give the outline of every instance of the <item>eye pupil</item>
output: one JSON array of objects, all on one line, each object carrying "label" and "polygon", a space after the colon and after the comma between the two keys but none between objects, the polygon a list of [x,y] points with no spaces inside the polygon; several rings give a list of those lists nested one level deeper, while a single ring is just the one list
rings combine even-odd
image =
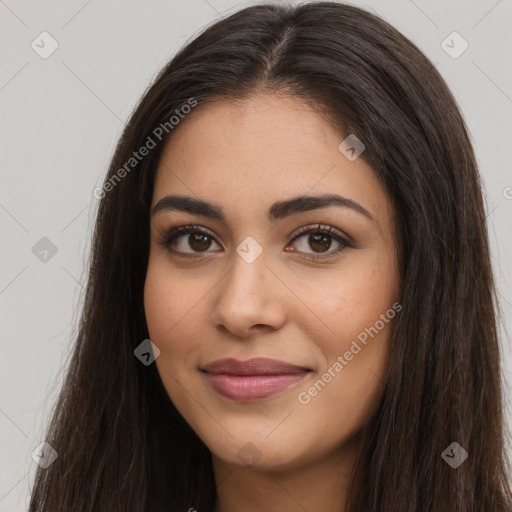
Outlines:
[{"label": "eye pupil", "polygon": [[[319,249],[320,252],[324,252],[328,250],[331,244],[330,237],[327,236],[322,234],[311,234],[309,237],[309,242],[312,248],[315,249]],[[323,240],[323,244],[322,246],[321,240]]]},{"label": "eye pupil", "polygon": [[[209,248],[211,244],[211,240],[208,236],[200,234],[190,234],[188,240],[190,247],[196,251],[203,251]],[[199,241],[199,244],[195,243]]]},{"label": "eye pupil", "polygon": [[[197,226],[188,225],[173,228],[165,235],[159,243],[165,247],[170,253],[182,256],[192,256],[193,254],[208,253],[214,242],[218,245],[214,236],[205,230]],[[314,251],[315,255],[305,256],[304,257],[315,260],[327,257],[331,254],[341,253],[346,247],[353,247],[344,239],[342,235],[337,234],[331,229],[322,229],[320,225],[316,226],[308,225],[293,239],[293,242],[300,240],[298,252],[296,248],[293,252],[308,253],[310,249]],[[331,247],[334,240],[339,245],[339,249],[332,251]],[[309,246],[309,250],[302,245],[305,243]],[[176,242],[177,247],[173,247]],[[329,253],[324,256],[323,253]],[[288,247],[284,249],[288,251]]]}]

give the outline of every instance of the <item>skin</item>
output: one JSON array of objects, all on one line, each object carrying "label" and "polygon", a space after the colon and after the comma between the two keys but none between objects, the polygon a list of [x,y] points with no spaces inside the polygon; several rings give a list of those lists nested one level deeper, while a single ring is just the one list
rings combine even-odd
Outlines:
[{"label": "skin", "polygon": [[[175,130],[166,145],[156,174],[152,207],[167,194],[190,196],[220,205],[226,216],[226,222],[187,212],[164,209],[152,216],[150,250],[144,296],[146,316],[151,339],[161,352],[155,363],[168,394],[188,423],[211,450],[218,492],[215,512],[298,511],[309,510],[342,511],[348,479],[359,445],[359,433],[380,398],[393,319],[380,330],[306,405],[297,400],[348,350],[359,334],[372,325],[399,299],[399,286],[392,206],[373,170],[361,158],[351,161],[337,148],[345,137],[298,98],[265,92],[241,101],[218,101],[198,106]],[[313,369],[300,383],[272,397],[252,402],[236,402],[216,394],[199,367],[226,356],[243,360],[266,356]],[[272,224],[266,216],[272,203],[303,195],[312,196],[335,193],[357,202],[371,214],[373,220],[350,208],[335,206],[295,213]],[[300,227],[319,224],[351,237],[355,245],[335,254],[340,244],[328,235],[322,246],[309,242],[308,233],[293,241]],[[180,235],[171,245],[176,251],[198,257],[177,256],[159,243],[171,225],[199,225],[213,234],[205,241],[190,241],[190,234]],[[236,252],[236,248],[249,236],[257,241],[263,252],[250,264]],[[250,441],[253,446],[243,449],[253,457],[251,465],[236,454]],[[308,257],[323,254],[321,246],[333,257],[312,262]]]}]

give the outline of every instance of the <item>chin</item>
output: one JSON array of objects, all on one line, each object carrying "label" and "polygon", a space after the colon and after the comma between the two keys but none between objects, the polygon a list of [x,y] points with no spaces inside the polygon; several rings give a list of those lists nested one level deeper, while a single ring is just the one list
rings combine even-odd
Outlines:
[{"label": "chin", "polygon": [[227,464],[259,470],[288,470],[295,467],[305,459],[303,452],[297,452],[296,447],[283,445],[282,441],[278,440],[274,442],[267,439],[262,434],[261,438],[257,436],[249,436],[234,442],[230,441],[228,445],[219,445],[215,442],[208,446],[213,455]]}]

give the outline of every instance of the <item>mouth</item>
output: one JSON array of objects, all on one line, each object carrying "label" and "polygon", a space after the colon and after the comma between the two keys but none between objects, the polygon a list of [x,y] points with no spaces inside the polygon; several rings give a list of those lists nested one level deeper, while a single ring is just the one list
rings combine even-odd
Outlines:
[{"label": "mouth", "polygon": [[237,401],[253,401],[268,398],[294,386],[307,376],[312,370],[306,367],[296,365],[273,359],[261,358],[255,358],[244,361],[229,358],[215,361],[199,369],[201,370],[214,390],[223,397]]}]

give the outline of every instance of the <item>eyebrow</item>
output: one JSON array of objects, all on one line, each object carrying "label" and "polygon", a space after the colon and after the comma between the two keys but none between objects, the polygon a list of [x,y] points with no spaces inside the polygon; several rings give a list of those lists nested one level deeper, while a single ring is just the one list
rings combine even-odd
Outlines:
[{"label": "eyebrow", "polygon": [[[299,196],[283,201],[279,201],[272,204],[267,213],[267,218],[273,223],[288,216],[299,213],[334,206],[352,209],[366,217],[370,220],[374,221],[372,215],[362,206],[358,203],[350,199],[334,194],[328,194],[317,196]],[[187,196],[173,195],[167,195],[158,201],[153,207],[151,211],[151,216],[162,211],[181,211],[204,216],[226,222],[226,217],[221,207],[215,204],[205,201]]]}]

